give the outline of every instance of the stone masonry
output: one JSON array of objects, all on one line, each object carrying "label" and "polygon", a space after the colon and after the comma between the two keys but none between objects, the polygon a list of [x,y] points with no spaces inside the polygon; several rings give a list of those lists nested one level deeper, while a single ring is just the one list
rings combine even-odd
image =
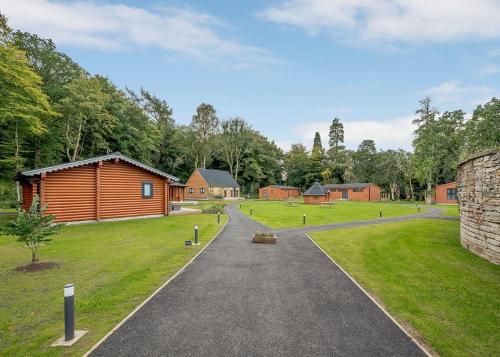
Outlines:
[{"label": "stone masonry", "polygon": [[460,228],[460,237],[462,246],[474,253],[496,264],[500,264],[500,153],[498,149],[479,154],[459,163],[457,185],[461,219]]}]

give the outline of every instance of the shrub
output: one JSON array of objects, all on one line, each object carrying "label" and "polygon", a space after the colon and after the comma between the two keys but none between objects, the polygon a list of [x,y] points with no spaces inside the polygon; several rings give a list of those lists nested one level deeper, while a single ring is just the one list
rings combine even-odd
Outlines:
[{"label": "shrub", "polygon": [[223,213],[224,211],[224,207],[225,205],[221,203],[215,203],[217,204],[213,204],[212,207],[206,208],[204,208],[202,212],[208,214],[212,214]]},{"label": "shrub", "polygon": [[31,205],[28,211],[18,210],[18,215],[16,220],[7,222],[4,229],[5,233],[16,236],[18,237],[18,241],[24,243],[32,252],[32,264],[39,260],[39,254],[40,246],[51,241],[50,236],[56,234],[59,230],[61,224],[53,224],[54,215],[45,215],[46,205],[40,208],[38,196],[35,196]]},{"label": "shrub", "polygon": [[276,235],[272,232],[257,232],[253,234],[255,235],[253,236],[258,237],[273,237]]}]

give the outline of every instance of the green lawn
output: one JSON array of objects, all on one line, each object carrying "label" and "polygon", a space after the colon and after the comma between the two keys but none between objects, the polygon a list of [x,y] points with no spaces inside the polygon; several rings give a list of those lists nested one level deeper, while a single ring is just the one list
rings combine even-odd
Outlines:
[{"label": "green lawn", "polygon": [[444,210],[442,214],[446,216],[454,216],[459,217],[460,215],[459,210],[459,206],[457,205],[436,205],[433,207],[439,208]]},{"label": "green lawn", "polygon": [[15,213],[16,211],[16,209],[14,208],[0,208],[0,213],[4,213],[6,212],[11,213]]},{"label": "green lawn", "polygon": [[[80,225],[66,226],[52,243],[41,249],[41,261],[59,262],[60,268],[34,273],[24,273],[13,271],[16,267],[30,262],[30,251],[11,237],[0,236],[0,356],[38,356],[81,355],[85,352],[131,311],[186,263],[214,236],[221,226],[217,225],[215,215],[192,215]],[[76,301],[76,328],[91,331],[71,348],[52,348],[48,346],[63,334],[63,285],[70,282],[75,283]],[[193,225],[199,225],[201,246],[184,249],[184,240],[193,238]]]},{"label": "green lawn", "polygon": [[[347,201],[335,201],[332,207],[322,207],[312,204],[303,204],[301,200],[297,200],[298,204],[294,207],[290,207],[283,201],[271,201],[247,200],[242,203],[241,211],[253,219],[269,227],[274,228],[299,227],[303,225],[302,218],[306,213],[306,225],[316,225],[361,220],[365,220],[378,218],[380,209],[382,209],[383,217],[388,217],[406,215],[417,213],[417,209],[414,204],[404,203],[378,203]],[[420,212],[425,212],[427,208],[423,207]],[[250,208],[254,209],[252,215],[250,216]]]},{"label": "green lawn", "polygon": [[313,233],[311,237],[337,262],[371,293],[377,297],[397,319],[416,330],[434,350],[443,356],[495,356],[500,349],[500,267],[486,261],[462,248],[459,242],[459,222],[431,220],[415,220],[405,222]]}]

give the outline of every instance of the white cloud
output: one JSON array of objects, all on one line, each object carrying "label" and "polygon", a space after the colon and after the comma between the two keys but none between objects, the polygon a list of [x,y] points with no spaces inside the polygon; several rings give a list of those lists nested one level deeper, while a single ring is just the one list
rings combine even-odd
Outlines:
[{"label": "white cloud", "polygon": [[456,102],[477,104],[483,100],[481,99],[492,95],[493,91],[490,87],[483,85],[461,85],[457,80],[451,80],[440,83],[440,84],[422,91],[422,94],[429,96],[437,102]]},{"label": "white cloud", "polygon": [[161,49],[172,55],[188,56],[204,62],[231,64],[237,67],[244,67],[276,61],[270,52],[259,47],[240,44],[238,41],[223,37],[220,33],[222,29],[227,30],[229,27],[217,18],[208,14],[196,11],[192,8],[166,7],[155,8],[154,11],[121,4],[102,4],[81,1],[65,3],[53,0],[0,0],[0,9],[9,19],[11,27],[35,33],[44,37],[52,38],[57,44],[91,48],[107,51],[123,50],[141,47],[152,47]]},{"label": "white cloud", "polygon": [[487,63],[485,64],[484,64],[479,73],[483,75],[494,74],[500,73],[500,66],[497,65],[492,63]]},{"label": "white cloud", "polygon": [[325,31],[340,39],[349,41],[354,44],[367,43],[401,43],[458,41],[472,39],[500,39],[500,1],[496,0],[420,0],[416,1],[398,0],[282,0],[281,4],[265,10],[259,15],[272,22],[298,27],[313,35]]},{"label": "white cloud", "polygon": [[[384,149],[396,149],[401,148],[411,150],[412,135],[415,128],[412,123],[415,115],[408,116],[379,121],[365,120],[344,122],[344,136],[345,140],[344,144],[347,148],[356,149],[361,142],[366,139],[371,139],[375,141],[377,148]],[[315,132],[320,132],[324,148],[328,147],[328,135],[330,122],[325,121],[309,122],[295,129],[295,133],[299,136],[299,141],[304,143],[311,149]],[[289,145],[285,148],[289,149]],[[288,141],[287,144],[292,144]]]}]

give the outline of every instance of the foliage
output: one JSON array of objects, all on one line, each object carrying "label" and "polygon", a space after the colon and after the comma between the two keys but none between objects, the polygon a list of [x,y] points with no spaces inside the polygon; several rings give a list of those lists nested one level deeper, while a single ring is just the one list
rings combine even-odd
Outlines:
[{"label": "foliage", "polygon": [[329,128],[329,145],[331,149],[337,151],[343,149],[342,143],[344,142],[344,128],[339,118],[334,118]]},{"label": "foliage", "polygon": [[195,166],[197,169],[199,164],[201,167],[206,168],[207,163],[207,159],[212,151],[211,140],[218,132],[220,122],[215,109],[211,104],[202,103],[197,107],[195,116],[194,114],[190,125],[191,143],[191,153],[195,161]]},{"label": "foliage", "polygon": [[494,98],[483,106],[479,105],[474,112],[472,117],[465,125],[466,148],[461,156],[464,158],[478,152],[486,150],[500,147],[500,99]]},{"label": "foliage", "polygon": [[254,236],[257,237],[275,237],[276,235],[275,233],[271,232],[262,232],[258,231],[254,233]]},{"label": "foliage", "polygon": [[209,207],[207,207],[203,208],[202,213],[207,214],[212,214],[223,213],[225,208],[224,209],[225,205],[223,202],[216,202],[218,203],[214,203]]},{"label": "foliage", "polygon": [[68,56],[57,50],[53,41],[27,32],[13,31],[8,27],[6,18],[0,15],[0,184],[12,197],[1,198],[7,204],[20,199],[19,189],[12,191],[9,183],[17,172],[24,168],[34,168],[106,154],[111,151],[117,151],[176,176],[185,182],[195,167],[204,167],[229,171],[240,185],[242,194],[254,196],[260,186],[284,183],[306,189],[317,180],[326,183],[372,182],[378,184],[395,199],[405,196],[415,198],[425,191],[429,194],[433,185],[454,180],[458,159],[485,149],[498,147],[500,139],[500,101],[495,98],[475,110],[472,119],[465,123],[463,112],[459,110],[441,113],[432,106],[431,98],[424,98],[420,103],[414,123],[417,127],[413,142],[414,154],[396,150],[379,150],[370,138],[361,142],[356,151],[344,147],[344,126],[339,118],[332,119],[328,134],[328,148],[323,147],[319,131],[315,133],[310,151],[301,144],[293,144],[286,154],[271,140],[252,128],[243,118],[236,117],[220,120],[215,107],[208,103],[200,103],[188,126],[175,123],[173,110],[167,101],[142,88],[136,92],[130,89],[120,90],[108,79],[102,76],[89,74]]},{"label": "foliage", "polygon": [[240,118],[233,118],[222,122],[221,142],[223,147],[224,157],[229,167],[229,171],[232,177],[237,181],[241,162],[245,153],[245,151],[249,143],[249,136],[250,128],[244,120]]},{"label": "foliage", "polygon": [[54,216],[46,214],[45,213],[47,206],[41,207],[39,203],[39,199],[36,195],[28,211],[20,210],[18,212],[17,220],[7,222],[4,230],[6,234],[13,235],[18,237],[18,241],[24,243],[27,247],[31,249],[32,255],[32,262],[34,263],[39,260],[39,251],[41,246],[51,241],[50,236],[57,234],[61,225],[53,223]]}]

